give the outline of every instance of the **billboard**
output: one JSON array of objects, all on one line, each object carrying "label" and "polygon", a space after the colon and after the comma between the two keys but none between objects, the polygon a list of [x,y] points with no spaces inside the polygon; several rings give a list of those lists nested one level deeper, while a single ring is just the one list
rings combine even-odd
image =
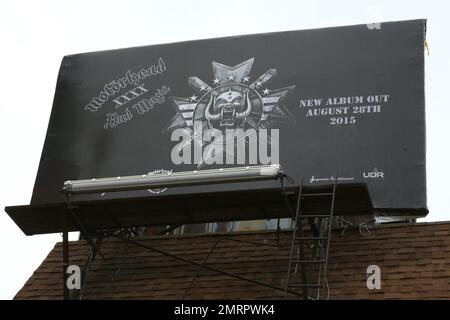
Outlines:
[{"label": "billboard", "polygon": [[[336,174],[342,182],[367,182],[375,207],[381,213],[417,212],[426,215],[424,60],[425,19],[352,26],[230,37],[72,55],[64,57],[59,73],[51,116],[32,197],[31,204],[51,204],[65,201],[60,191],[65,180],[85,179],[143,174],[166,174],[170,172],[258,164],[279,163],[298,186],[302,177],[304,183],[313,185],[330,182]],[[252,183],[185,188],[154,189],[102,195],[106,199],[126,197],[150,197],[216,190],[242,190],[274,187],[274,182],[256,182]],[[81,199],[98,199],[99,195],[85,195]]]}]

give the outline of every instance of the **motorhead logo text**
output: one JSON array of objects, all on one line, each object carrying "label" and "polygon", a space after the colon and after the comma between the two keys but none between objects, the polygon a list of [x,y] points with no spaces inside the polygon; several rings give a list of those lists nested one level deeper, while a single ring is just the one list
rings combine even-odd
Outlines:
[{"label": "motorhead logo text", "polygon": [[214,77],[212,84],[208,84],[197,77],[190,77],[187,82],[195,92],[188,98],[170,97],[177,113],[163,131],[171,134],[171,141],[178,142],[172,149],[171,156],[173,164],[196,164],[200,168],[206,165],[217,164],[266,164],[279,162],[279,128],[273,128],[275,123],[279,122],[296,123],[283,103],[287,96],[296,86],[291,86],[274,90],[269,89],[266,85],[277,73],[277,69],[270,69],[258,77],[253,78],[250,73],[255,58],[252,58],[233,67],[216,62],[212,62],[212,66]]}]

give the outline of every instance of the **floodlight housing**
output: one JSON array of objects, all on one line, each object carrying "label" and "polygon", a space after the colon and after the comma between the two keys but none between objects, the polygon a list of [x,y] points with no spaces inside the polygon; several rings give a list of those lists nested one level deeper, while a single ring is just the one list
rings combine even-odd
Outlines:
[{"label": "floodlight housing", "polygon": [[283,173],[280,164],[272,164],[270,165],[263,165],[204,170],[199,170],[179,172],[170,172],[166,174],[156,173],[151,173],[139,175],[118,177],[98,178],[79,180],[69,180],[64,182],[63,188],[63,192],[71,194],[98,193],[120,191],[142,190],[154,188],[176,187],[215,184],[243,182],[263,180],[275,180],[282,177]]}]

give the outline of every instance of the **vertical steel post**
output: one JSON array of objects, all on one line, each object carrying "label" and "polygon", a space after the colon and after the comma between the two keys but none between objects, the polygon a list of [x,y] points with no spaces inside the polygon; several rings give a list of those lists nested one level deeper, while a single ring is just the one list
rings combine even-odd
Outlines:
[{"label": "vertical steel post", "polygon": [[[63,239],[63,243],[62,244],[63,248],[62,252],[63,256],[63,299],[65,300],[69,300],[69,290],[67,286],[67,280],[68,276],[67,271],[69,264],[69,250],[68,231],[68,227],[67,223],[69,207],[68,209],[63,213],[63,231],[62,235]],[[71,203],[67,202],[68,208]]]}]

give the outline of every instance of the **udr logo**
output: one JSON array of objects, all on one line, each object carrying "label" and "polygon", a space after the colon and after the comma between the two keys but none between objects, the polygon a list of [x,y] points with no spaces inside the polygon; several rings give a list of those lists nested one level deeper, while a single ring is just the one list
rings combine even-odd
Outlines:
[{"label": "udr logo", "polygon": [[[212,62],[214,78],[211,86],[197,77],[189,77],[188,82],[189,86],[195,91],[190,98],[170,97],[177,113],[162,132],[171,132],[171,141],[180,141],[172,150],[172,160],[174,164],[196,164],[200,167],[211,164],[257,164],[278,163],[279,154],[279,130],[273,127],[275,123],[280,122],[295,124],[295,121],[283,103],[285,99],[295,86],[271,90],[266,85],[277,73],[277,69],[270,69],[258,77],[253,79],[250,74],[254,57],[233,67],[216,62]],[[270,146],[270,156],[267,154]]]},{"label": "udr logo", "polygon": [[363,177],[366,179],[377,179],[379,178],[384,179],[384,172],[377,170],[379,169],[375,167],[372,171],[368,172],[363,172]]}]

